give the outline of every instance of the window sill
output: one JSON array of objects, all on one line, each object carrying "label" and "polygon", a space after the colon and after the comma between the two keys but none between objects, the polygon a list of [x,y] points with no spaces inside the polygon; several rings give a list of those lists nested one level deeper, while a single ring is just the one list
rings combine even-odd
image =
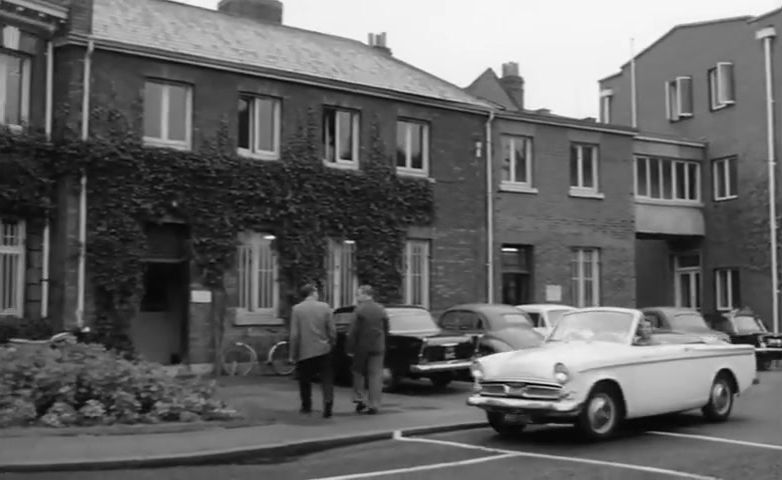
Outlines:
[{"label": "window sill", "polygon": [[242,149],[237,149],[237,153],[239,157],[250,159],[269,161],[275,161],[280,159],[280,154],[271,152],[253,152],[248,150]]},{"label": "window sill", "polygon": [[715,112],[720,111],[726,109],[735,105],[735,101],[730,101],[723,104],[715,106],[716,105],[710,105],[710,110],[711,112]]},{"label": "window sill", "polygon": [[0,126],[1,126],[7,129],[13,134],[19,134],[23,133],[24,129],[25,128],[21,125],[13,124],[0,124]]},{"label": "window sill", "polygon": [[657,205],[661,206],[682,207],[696,207],[701,208],[705,205],[700,201],[686,200],[679,200],[657,199],[653,198],[641,197],[636,196],[634,201],[638,204]]},{"label": "window sill", "polygon": [[333,168],[347,170],[358,170],[358,161],[347,162],[347,161],[336,162],[332,162],[327,160],[323,160],[324,165],[328,167]]},{"label": "window sill", "polygon": [[143,142],[144,146],[148,147],[157,148],[169,148],[184,151],[188,151],[192,149],[189,143],[170,141],[146,137],[144,137]]},{"label": "window sill", "polygon": [[598,199],[600,200],[605,199],[605,194],[601,193],[594,190],[589,190],[574,188],[571,187],[569,194],[570,197],[590,199]]},{"label": "window sill", "polygon": [[236,315],[233,323],[236,326],[274,326],[281,325],[284,323],[283,319],[277,318],[276,314],[272,312],[251,312],[241,309],[236,309]]},{"label": "window sill", "polygon": [[422,170],[412,169],[406,168],[396,167],[396,171],[397,175],[402,176],[421,178],[429,178],[428,172]]},{"label": "window sill", "polygon": [[511,182],[500,182],[500,192],[508,192],[528,194],[538,194],[539,190],[538,189],[526,184],[515,183]]},{"label": "window sill", "polygon": [[714,198],[714,202],[723,202],[738,199],[738,195],[732,195],[734,196],[720,197],[716,197]]}]

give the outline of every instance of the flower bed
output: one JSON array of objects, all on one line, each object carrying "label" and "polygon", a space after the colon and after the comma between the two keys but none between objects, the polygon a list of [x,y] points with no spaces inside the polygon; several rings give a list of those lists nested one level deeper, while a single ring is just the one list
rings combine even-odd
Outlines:
[{"label": "flower bed", "polygon": [[158,365],[141,361],[131,361],[99,345],[87,344],[69,344],[54,348],[38,345],[24,345],[0,346],[0,427],[27,426],[35,425],[52,427],[206,421],[236,419],[240,415],[215,397],[216,384],[196,379],[184,379],[173,377]]}]

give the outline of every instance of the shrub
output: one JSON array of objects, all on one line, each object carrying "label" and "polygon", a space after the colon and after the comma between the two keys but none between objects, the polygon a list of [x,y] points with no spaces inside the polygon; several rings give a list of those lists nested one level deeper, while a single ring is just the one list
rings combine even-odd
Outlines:
[{"label": "shrub", "polygon": [[215,398],[215,384],[197,379],[184,379],[173,377],[158,365],[138,360],[130,360],[100,345],[78,343],[65,345],[52,349],[47,346],[29,345],[0,347],[0,426],[15,426],[36,424],[53,427],[170,422],[174,421],[223,420],[238,417],[238,413]]},{"label": "shrub", "polygon": [[16,317],[0,317],[0,343],[5,343],[11,338],[45,339],[50,337],[54,333],[49,320],[45,319],[23,319]]}]

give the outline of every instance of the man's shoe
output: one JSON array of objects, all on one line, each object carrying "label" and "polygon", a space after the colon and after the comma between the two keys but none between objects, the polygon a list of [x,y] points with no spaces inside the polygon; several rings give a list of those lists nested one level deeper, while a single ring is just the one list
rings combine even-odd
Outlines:
[{"label": "man's shoe", "polygon": [[355,401],[356,405],[355,409],[356,413],[361,413],[368,407],[362,402],[356,402]]},{"label": "man's shoe", "polygon": [[378,413],[378,410],[375,408],[369,408],[368,410],[367,408],[366,414],[370,415],[374,415]]},{"label": "man's shoe", "polygon": [[312,411],[310,407],[301,407],[299,411],[302,414],[310,414]]}]

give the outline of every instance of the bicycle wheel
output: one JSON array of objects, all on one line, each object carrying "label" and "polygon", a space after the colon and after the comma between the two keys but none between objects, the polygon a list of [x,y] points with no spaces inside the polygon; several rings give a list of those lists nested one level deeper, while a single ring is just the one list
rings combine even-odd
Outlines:
[{"label": "bicycle wheel", "polygon": [[295,369],[295,363],[291,362],[289,356],[289,346],[288,342],[283,340],[271,347],[268,357],[268,363],[272,368],[276,375],[283,376],[291,375]]},{"label": "bicycle wheel", "polygon": [[222,352],[222,366],[225,373],[230,376],[236,376],[234,375],[245,376],[250,372],[257,361],[257,353],[249,346],[243,343],[235,342],[226,347]]}]

